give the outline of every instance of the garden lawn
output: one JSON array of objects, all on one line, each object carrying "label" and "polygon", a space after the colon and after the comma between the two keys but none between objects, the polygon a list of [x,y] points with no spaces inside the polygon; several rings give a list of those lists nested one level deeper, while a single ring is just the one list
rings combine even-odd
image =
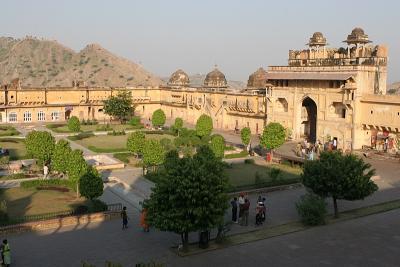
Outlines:
[{"label": "garden lawn", "polygon": [[[127,151],[126,146],[127,141],[129,134],[124,135],[115,136],[111,135],[103,135],[93,136],[79,140],[75,141],[79,144],[84,146],[93,151],[99,153],[107,153],[122,152]],[[156,134],[146,134],[146,139],[154,139],[159,140],[163,138],[173,139],[174,137],[170,135],[164,134],[166,135]]]},{"label": "garden lawn", "polygon": [[72,191],[68,192],[61,192],[50,190],[37,190],[33,188],[26,189],[22,188],[10,188],[8,189],[0,189],[0,201],[6,200],[7,206],[8,214],[11,219],[14,218],[29,215],[43,214],[70,210],[80,205],[84,205],[87,201],[83,198],[76,198],[76,193]]},{"label": "garden lawn", "polygon": [[10,160],[15,160],[24,159],[28,158],[26,149],[24,139],[14,138],[0,138],[0,147],[3,149],[8,149],[9,151],[10,156]]},{"label": "garden lawn", "polygon": [[[231,191],[239,190],[244,189],[252,189],[256,188],[272,186],[289,183],[298,182],[300,177],[301,172],[301,168],[291,167],[286,165],[280,164],[274,164],[265,166],[254,164],[237,163],[239,164],[232,164],[230,168],[226,168],[225,172],[228,176],[231,187]],[[277,180],[273,181],[269,174],[271,168],[277,168],[281,170]],[[258,173],[260,178],[256,182],[256,173]]]},{"label": "garden lawn", "polygon": [[[134,127],[128,124],[109,124],[109,128],[107,130],[106,125],[107,124],[98,124],[96,125],[82,125],[80,126],[80,130],[81,132],[100,131],[118,131],[134,129]],[[50,124],[46,126],[46,127],[57,133],[71,133],[73,132],[69,130],[67,125],[65,124]]]}]

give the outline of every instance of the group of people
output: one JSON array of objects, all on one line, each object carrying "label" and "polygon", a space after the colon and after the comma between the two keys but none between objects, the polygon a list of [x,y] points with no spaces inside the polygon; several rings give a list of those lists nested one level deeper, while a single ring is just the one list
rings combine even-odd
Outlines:
[{"label": "group of people", "polygon": [[[232,212],[232,222],[238,223],[242,226],[248,226],[248,222],[250,207],[250,201],[247,196],[243,193],[239,195],[239,198],[235,197],[233,199],[231,202]],[[255,217],[256,226],[261,225],[265,221],[266,215],[265,198],[259,196],[257,202],[255,210],[256,210],[256,219]]]},{"label": "group of people", "polygon": [[[144,232],[149,232],[150,228],[149,224],[147,222],[147,212],[146,208],[143,208],[140,215],[140,225],[142,228]],[[128,222],[129,218],[127,214],[127,208],[124,206],[121,213],[122,223],[122,228],[123,230],[128,228]]]},{"label": "group of people", "polygon": [[303,142],[298,142],[296,146],[295,153],[297,156],[305,159],[312,160],[319,156],[322,151],[331,151],[336,150],[338,149],[338,145],[337,140],[336,138],[333,139],[328,141],[323,144],[322,144],[320,140],[319,140],[314,143],[308,142],[305,138]]}]

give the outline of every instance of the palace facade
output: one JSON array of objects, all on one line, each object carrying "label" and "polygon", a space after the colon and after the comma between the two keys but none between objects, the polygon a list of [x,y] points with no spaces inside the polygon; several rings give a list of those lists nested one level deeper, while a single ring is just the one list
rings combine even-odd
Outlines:
[{"label": "palace facade", "polygon": [[314,33],[307,44],[307,49],[289,51],[288,66],[271,66],[266,70],[261,68],[249,76],[247,87],[240,90],[233,90],[229,88],[224,74],[216,68],[206,75],[203,86],[197,87],[191,86],[189,76],[182,70],[178,70],[172,74],[167,84],[154,88],[118,88],[88,87],[78,82],[67,88],[38,88],[22,87],[18,79],[0,88],[0,118],[3,123],[63,122],[73,115],[83,120],[94,119],[101,121],[110,119],[103,111],[103,101],[122,90],[131,91],[136,108],[135,112],[143,118],[150,118],[154,110],[162,108],[169,119],[180,117],[193,125],[201,114],[206,114],[212,117],[215,128],[227,130],[239,130],[244,127],[250,127],[253,133],[260,134],[268,122],[279,122],[291,130],[292,139],[308,138],[310,141],[336,139],[341,149],[357,149],[365,145],[372,146],[377,139],[390,137],[394,147],[400,126],[400,96],[386,95],[387,65],[388,50],[385,46],[379,45],[374,46],[361,28],[355,28],[346,38],[344,48],[328,48],[326,39],[321,32]]}]

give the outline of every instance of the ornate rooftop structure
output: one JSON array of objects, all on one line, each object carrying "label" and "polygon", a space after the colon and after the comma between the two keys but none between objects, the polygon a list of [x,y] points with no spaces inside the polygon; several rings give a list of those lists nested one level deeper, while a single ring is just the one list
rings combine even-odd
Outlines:
[{"label": "ornate rooftop structure", "polygon": [[248,80],[247,87],[250,88],[265,88],[266,84],[267,77],[267,72],[261,66],[259,69],[250,75]]},{"label": "ornate rooftop structure", "polygon": [[347,36],[347,38],[344,42],[350,45],[355,44],[353,45],[362,44],[366,44],[372,42],[368,39],[368,35],[366,35],[363,29],[358,27],[352,30],[351,34]]},{"label": "ornate rooftop structure", "polygon": [[309,43],[306,44],[311,47],[320,46],[326,46],[327,44],[326,38],[325,38],[321,32],[315,32],[309,40]]},{"label": "ornate rooftop structure", "polygon": [[224,74],[219,70],[216,67],[215,69],[207,74],[205,79],[204,81],[204,85],[205,87],[220,88],[227,88],[227,81]]},{"label": "ornate rooftop structure", "polygon": [[181,69],[179,69],[173,73],[170,78],[168,82],[168,85],[177,86],[187,86],[190,84],[190,80],[188,75]]}]

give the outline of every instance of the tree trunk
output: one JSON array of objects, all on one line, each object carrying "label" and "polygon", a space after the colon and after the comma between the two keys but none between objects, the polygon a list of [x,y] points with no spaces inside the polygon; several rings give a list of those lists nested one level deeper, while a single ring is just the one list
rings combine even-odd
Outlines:
[{"label": "tree trunk", "polygon": [[79,198],[79,182],[77,182],[76,187],[76,197]]},{"label": "tree trunk", "polygon": [[339,217],[339,215],[337,203],[337,199],[334,197],[333,196],[334,211],[334,217],[337,218]]},{"label": "tree trunk", "polygon": [[186,231],[187,232],[181,233],[182,246],[184,246],[181,248],[185,251],[187,251],[188,247],[188,234],[190,234]]}]

